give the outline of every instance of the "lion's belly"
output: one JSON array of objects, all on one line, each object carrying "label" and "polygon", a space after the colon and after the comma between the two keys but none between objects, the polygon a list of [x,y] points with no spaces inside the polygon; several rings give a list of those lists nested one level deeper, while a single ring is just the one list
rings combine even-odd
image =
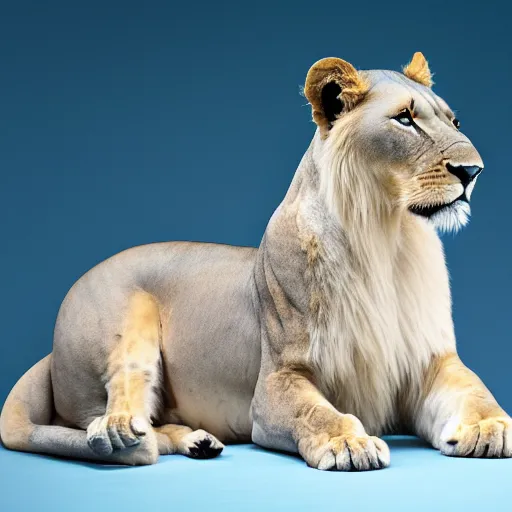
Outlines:
[{"label": "lion's belly", "polygon": [[[154,290],[154,294],[166,305],[162,317],[163,336],[162,349],[164,368],[164,385],[168,391],[171,414],[193,428],[202,428],[226,441],[246,441],[250,439],[251,425],[249,410],[260,367],[260,331],[257,315],[253,303],[253,286],[252,275],[254,251],[246,249],[238,251],[221,246],[205,246],[204,251],[196,254],[190,263],[176,267],[180,276],[172,286]],[[173,289],[172,297],[168,300],[165,291],[168,287]]]},{"label": "lion's belly", "polygon": [[252,427],[249,411],[260,367],[260,341],[258,324],[255,316],[241,297],[233,296],[233,291],[224,288],[219,298],[204,297],[194,308],[185,297],[175,303],[168,325],[168,330],[163,345],[166,385],[169,391],[172,411],[182,422],[194,428],[203,428],[224,441],[249,441]]},{"label": "lion's belly", "polygon": [[211,433],[224,442],[249,442],[251,438],[252,423],[250,417],[250,407],[252,399],[252,391],[239,388],[230,388],[214,381],[210,386],[198,386],[195,381],[190,381],[178,372],[172,384],[173,397],[176,401],[176,407],[172,409],[171,422],[173,418],[195,429],[201,428]]}]

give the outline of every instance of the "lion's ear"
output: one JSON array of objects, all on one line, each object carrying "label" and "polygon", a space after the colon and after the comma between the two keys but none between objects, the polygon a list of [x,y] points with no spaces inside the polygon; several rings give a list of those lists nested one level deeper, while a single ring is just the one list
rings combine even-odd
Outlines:
[{"label": "lion's ear", "polygon": [[369,87],[364,79],[351,64],[338,58],[324,58],[313,65],[307,75],[304,93],[312,107],[313,119],[324,135],[331,128],[332,124],[341,113],[352,108],[363,99]]},{"label": "lion's ear", "polygon": [[432,76],[428,63],[424,56],[421,52],[416,52],[410,62],[403,68],[403,72],[408,78],[428,87],[432,87],[433,83]]}]

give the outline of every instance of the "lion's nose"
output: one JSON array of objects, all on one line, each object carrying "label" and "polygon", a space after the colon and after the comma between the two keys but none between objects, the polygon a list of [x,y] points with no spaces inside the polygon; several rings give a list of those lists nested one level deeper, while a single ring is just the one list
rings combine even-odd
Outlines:
[{"label": "lion's nose", "polygon": [[464,187],[468,185],[482,172],[483,168],[478,166],[466,166],[462,165],[458,166],[454,166],[447,162],[447,167],[450,173],[451,173],[460,179],[461,182]]},{"label": "lion's nose", "polygon": [[464,170],[469,178],[469,182],[473,180],[482,172],[483,168],[478,166],[461,166]]}]

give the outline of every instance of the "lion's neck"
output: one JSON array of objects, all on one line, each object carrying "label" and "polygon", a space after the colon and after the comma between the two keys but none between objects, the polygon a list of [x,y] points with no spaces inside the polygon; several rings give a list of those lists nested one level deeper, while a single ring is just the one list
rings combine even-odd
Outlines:
[{"label": "lion's neck", "polygon": [[[284,200],[283,205],[304,204],[302,211],[305,216],[311,215],[313,225],[315,216],[323,216],[322,222],[327,222],[331,228],[340,230],[347,243],[351,246],[355,256],[362,265],[366,264],[373,268],[378,255],[391,258],[392,263],[401,243],[404,232],[411,222],[409,216],[405,210],[392,202],[382,191],[382,184],[378,183],[373,172],[359,166],[351,154],[336,155],[332,158],[326,159],[319,156],[322,142],[317,132],[300,163]],[[306,212],[307,206],[315,203],[316,212]],[[316,227],[322,232],[322,225]]]}]

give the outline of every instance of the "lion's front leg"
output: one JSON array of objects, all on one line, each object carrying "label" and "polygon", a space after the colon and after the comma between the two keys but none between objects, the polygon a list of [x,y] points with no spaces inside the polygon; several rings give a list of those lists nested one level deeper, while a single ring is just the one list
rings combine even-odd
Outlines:
[{"label": "lion's front leg", "polygon": [[390,460],[389,450],[385,442],[378,438],[368,435],[358,418],[350,414],[343,414],[336,410],[322,395],[314,385],[308,371],[284,368],[271,373],[259,383],[253,403],[253,442],[266,447],[289,451],[298,452],[311,467],[323,470],[368,470],[388,467]]},{"label": "lion's front leg", "polygon": [[490,392],[478,377],[462,363],[457,354],[453,353],[434,359],[426,375],[423,397],[420,402],[414,421],[417,432],[445,455],[464,457],[512,457],[512,421],[508,414],[500,407]]}]

